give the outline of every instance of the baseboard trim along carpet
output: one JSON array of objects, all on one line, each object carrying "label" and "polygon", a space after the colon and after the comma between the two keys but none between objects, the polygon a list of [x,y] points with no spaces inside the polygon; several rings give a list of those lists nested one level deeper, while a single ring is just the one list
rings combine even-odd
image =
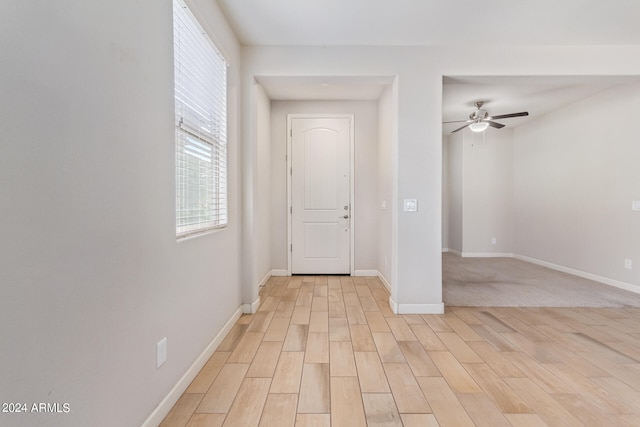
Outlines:
[{"label": "baseboard trim along carpet", "polygon": [[567,267],[551,263],[537,259],[515,254],[511,256],[516,259],[528,262],[548,268],[570,274],[580,277],[598,282],[618,288],[640,294],[640,286],[597,275]]},{"label": "baseboard trim along carpet", "polygon": [[510,253],[488,253],[478,252],[480,253],[472,252],[466,252],[459,255],[459,256],[471,258],[490,258],[507,257],[511,258],[515,257],[514,254]]},{"label": "baseboard trim along carpet", "polygon": [[212,355],[235,324],[242,314],[242,308],[240,306],[203,352],[195,361],[166,396],[144,422],[141,427],[155,427],[159,425],[167,415],[184,392]]},{"label": "baseboard trim along carpet", "polygon": [[622,286],[612,286],[613,282],[601,277],[587,274],[530,258],[512,257],[502,257],[486,258],[460,257],[450,254],[443,254],[443,301],[447,306],[520,307],[609,307],[613,308],[640,307],[640,294]]},{"label": "baseboard trim along carpet", "polygon": [[618,288],[640,294],[640,286],[605,277],[564,266],[533,258],[522,255],[511,253],[486,253],[464,252],[460,252],[456,250],[448,248],[443,248],[442,252],[451,254],[465,258],[496,258],[501,257],[508,258],[512,258],[538,265],[558,271],[601,283]]}]

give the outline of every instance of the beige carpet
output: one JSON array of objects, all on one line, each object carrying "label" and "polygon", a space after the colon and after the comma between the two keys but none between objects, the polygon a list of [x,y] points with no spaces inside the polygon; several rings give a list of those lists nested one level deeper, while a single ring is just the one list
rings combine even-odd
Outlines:
[{"label": "beige carpet", "polygon": [[448,253],[443,253],[443,298],[445,305],[452,306],[521,307],[640,307],[640,294],[635,293],[522,261],[511,258],[464,258]]}]

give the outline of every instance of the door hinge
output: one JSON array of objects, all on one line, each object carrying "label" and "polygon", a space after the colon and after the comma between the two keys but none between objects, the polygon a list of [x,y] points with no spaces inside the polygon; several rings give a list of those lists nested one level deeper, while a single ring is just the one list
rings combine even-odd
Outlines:
[{"label": "door hinge", "polygon": [[292,206],[290,206],[290,214],[292,214]]},{"label": "door hinge", "polygon": [[290,129],[290,137],[292,137],[292,129]]},{"label": "door hinge", "polygon": [[292,175],[292,168],[290,168],[290,175]]},{"label": "door hinge", "polygon": [[292,243],[290,246],[290,251],[292,252],[293,251],[292,248]]}]

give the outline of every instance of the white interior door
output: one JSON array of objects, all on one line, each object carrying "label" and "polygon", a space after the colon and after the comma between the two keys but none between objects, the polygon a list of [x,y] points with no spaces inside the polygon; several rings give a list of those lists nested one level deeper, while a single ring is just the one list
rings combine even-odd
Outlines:
[{"label": "white interior door", "polygon": [[290,121],[291,151],[291,274],[350,274],[350,230],[351,224],[350,177],[351,117],[292,117]]}]

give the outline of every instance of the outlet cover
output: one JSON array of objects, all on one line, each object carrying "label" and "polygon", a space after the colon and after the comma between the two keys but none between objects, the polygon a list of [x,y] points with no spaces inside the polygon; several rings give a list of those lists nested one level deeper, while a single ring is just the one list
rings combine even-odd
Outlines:
[{"label": "outlet cover", "polygon": [[632,260],[630,259],[625,259],[624,265],[625,269],[631,270],[632,268]]},{"label": "outlet cover", "polygon": [[491,239],[491,243],[494,245],[498,244],[497,243],[497,239],[495,237]]},{"label": "outlet cover", "polygon": [[640,201],[633,201],[632,204],[632,210],[635,211],[640,211]]},{"label": "outlet cover", "polygon": [[159,368],[166,362],[167,358],[167,339],[166,337],[157,343],[157,368]]}]

